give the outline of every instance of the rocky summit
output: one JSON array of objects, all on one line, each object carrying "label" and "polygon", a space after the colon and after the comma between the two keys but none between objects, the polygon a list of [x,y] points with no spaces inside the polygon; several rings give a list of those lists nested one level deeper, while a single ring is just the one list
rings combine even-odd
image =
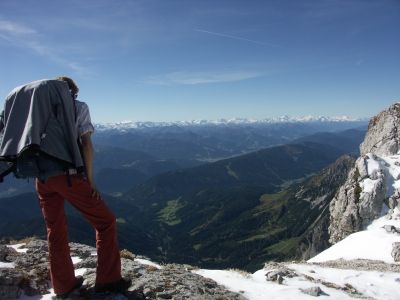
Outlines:
[{"label": "rocky summit", "polygon": [[[354,166],[348,174],[346,182],[341,186],[336,195],[330,204],[330,224],[329,228],[330,242],[334,244],[342,240],[351,234],[365,229],[368,224],[381,216],[383,202],[389,207],[386,218],[389,220],[394,219],[400,219],[400,215],[394,213],[396,207],[400,209],[400,195],[399,188],[400,172],[399,137],[400,115],[400,103],[395,103],[392,106],[371,118],[364,142],[360,146],[360,151],[361,155],[356,161]],[[394,244],[392,256],[398,261],[398,255]],[[389,226],[388,232],[393,232],[391,226]],[[399,229],[394,228],[395,232]]]},{"label": "rocky summit", "polygon": [[[236,278],[234,284],[246,289],[235,293],[228,290],[211,279],[203,276],[205,271],[186,265],[174,264],[158,265],[148,261],[145,257],[137,256],[125,250],[121,251],[122,271],[124,276],[132,277],[132,285],[127,291],[120,293],[96,294],[93,287],[95,282],[97,258],[95,254],[95,248],[85,245],[74,243],[70,243],[71,254],[75,263],[76,274],[82,274],[85,280],[83,286],[72,293],[68,298],[74,300],[93,299],[97,300],[152,299],[156,300],[167,299],[191,299],[195,300],[210,299],[231,300],[258,299],[312,299],[317,296],[327,296],[331,299],[348,299],[352,297],[362,299],[397,299],[397,284],[400,280],[396,274],[400,272],[400,265],[385,263],[381,261],[377,261],[358,259],[350,261],[341,259],[322,263],[290,262],[283,263],[271,262],[266,263],[263,269],[253,274],[238,270],[229,270],[221,272],[229,272],[231,278]],[[26,299],[30,296],[37,296],[46,299],[53,299],[49,277],[49,263],[47,257],[47,242],[42,240],[34,240],[21,244],[10,246],[0,244],[0,299],[15,299],[22,298]],[[371,293],[364,288],[366,277],[369,282],[368,286],[382,286],[374,292],[380,291],[378,297],[370,297]],[[341,269],[340,280],[335,279],[335,272]],[[363,283],[359,285],[354,279],[360,277],[365,279],[358,280]],[[254,285],[256,278],[260,279],[260,286]],[[241,280],[245,282],[246,286],[240,284]],[[383,277],[387,282],[382,285]]]},{"label": "rocky summit", "polygon": [[[195,300],[210,299],[224,299],[241,300],[245,299],[242,295],[228,291],[214,281],[191,272],[195,268],[188,265],[169,264],[160,267],[139,262],[146,257],[136,256],[126,251],[121,251],[122,275],[132,277],[132,286],[126,291],[122,293],[96,294],[94,290],[97,260],[96,249],[86,245],[70,243],[71,257],[79,257],[79,261],[75,265],[75,269],[85,269],[83,276],[85,280],[83,287],[70,295],[69,299],[128,299],[132,300],[139,299],[191,299]],[[0,270],[0,299],[18,299],[23,292],[29,296],[49,294],[51,286],[49,275],[49,264],[47,255],[47,242],[42,240],[34,240],[21,247],[27,252],[18,252],[11,247],[4,245],[0,245],[0,260],[3,264]]]}]

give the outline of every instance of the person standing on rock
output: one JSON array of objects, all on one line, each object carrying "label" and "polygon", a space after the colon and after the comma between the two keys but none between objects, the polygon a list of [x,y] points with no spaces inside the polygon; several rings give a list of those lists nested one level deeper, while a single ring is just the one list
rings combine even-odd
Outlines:
[{"label": "person standing on rock", "polygon": [[64,198],[79,211],[96,230],[96,246],[98,259],[95,292],[99,293],[126,290],[131,284],[131,279],[121,277],[121,262],[117,239],[116,224],[116,219],[114,215],[102,199],[101,195],[94,182],[92,169],[94,154],[91,139],[94,128],[92,124],[88,106],[83,102],[76,100],[79,89],[71,78],[65,76],[55,77],[55,80],[66,82],[75,103],[75,115],[77,131],[75,141],[79,137],[82,147],[81,152],[86,171],[84,176],[73,169],[69,169],[69,179],[66,181],[66,173],[50,177],[44,183],[36,179],[36,189],[47,229],[47,234],[51,280],[58,299],[66,299],[74,289],[80,288],[84,280],[82,276],[75,277],[74,268],[70,253],[66,220],[64,209]]}]

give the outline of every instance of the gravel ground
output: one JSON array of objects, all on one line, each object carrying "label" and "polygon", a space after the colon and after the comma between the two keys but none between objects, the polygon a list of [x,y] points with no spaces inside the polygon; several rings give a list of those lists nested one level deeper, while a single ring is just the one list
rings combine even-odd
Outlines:
[{"label": "gravel ground", "polygon": [[340,259],[338,260],[325,262],[323,263],[304,263],[310,265],[317,265],[323,267],[341,269],[350,269],[368,271],[394,272],[400,273],[400,264],[389,264],[382,261],[372,260],[361,259],[353,260],[348,260]]}]

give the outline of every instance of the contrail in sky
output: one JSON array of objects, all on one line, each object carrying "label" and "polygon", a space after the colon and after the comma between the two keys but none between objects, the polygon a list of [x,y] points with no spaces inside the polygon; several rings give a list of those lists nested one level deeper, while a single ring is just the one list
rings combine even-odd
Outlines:
[{"label": "contrail in sky", "polygon": [[194,29],[196,31],[211,34],[226,37],[241,40],[249,42],[251,42],[268,46],[285,49],[297,51],[297,50],[281,46],[277,45],[270,44],[257,41],[247,39],[231,36],[218,33],[211,32],[202,30]]}]

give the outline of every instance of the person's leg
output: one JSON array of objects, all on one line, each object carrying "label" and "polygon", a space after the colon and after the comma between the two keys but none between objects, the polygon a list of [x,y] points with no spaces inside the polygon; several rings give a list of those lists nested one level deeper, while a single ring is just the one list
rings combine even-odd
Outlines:
[{"label": "person's leg", "polygon": [[118,245],[116,227],[116,219],[114,215],[103,200],[91,196],[92,191],[87,181],[83,177],[79,178],[76,174],[71,176],[72,187],[68,187],[66,181],[65,177],[58,180],[59,193],[69,201],[77,210],[81,212],[88,221],[96,230],[96,246],[98,259],[96,283],[100,284],[114,282],[121,279],[121,263]]},{"label": "person's leg", "polygon": [[51,178],[44,184],[36,183],[36,188],[38,193],[39,201],[46,224],[50,266],[50,273],[55,294],[62,294],[70,290],[76,283],[74,268],[70,254],[70,250],[68,240],[68,232],[64,209],[64,197],[59,194],[52,189],[52,184],[56,182]]}]

